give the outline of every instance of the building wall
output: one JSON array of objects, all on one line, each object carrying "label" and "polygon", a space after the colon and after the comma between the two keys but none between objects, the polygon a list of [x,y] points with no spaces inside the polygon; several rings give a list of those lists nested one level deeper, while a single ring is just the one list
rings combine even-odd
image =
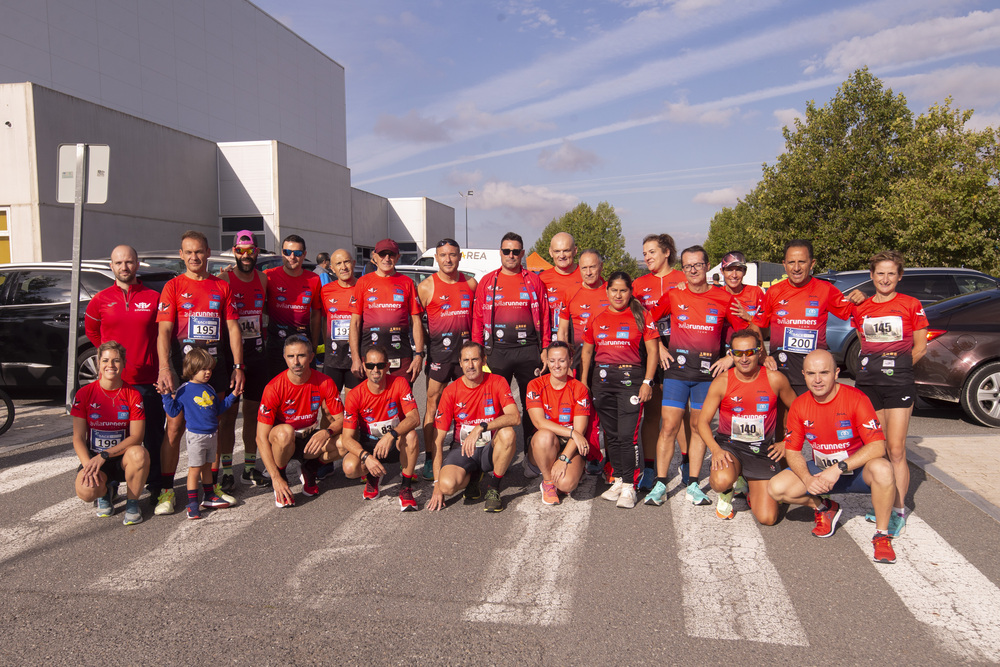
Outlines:
[{"label": "building wall", "polygon": [[412,241],[417,244],[418,252],[422,254],[429,247],[434,247],[441,238],[453,237],[455,233],[454,208],[424,197],[389,198],[389,235],[398,242]]},{"label": "building wall", "polygon": [[[32,110],[33,102],[30,86],[0,84],[0,166],[0,174],[0,206],[5,207],[9,215],[7,222],[10,233],[10,252],[12,261],[32,259],[39,235],[37,215],[37,185],[36,170],[32,168],[21,168],[20,165],[34,165],[34,115]],[[57,178],[54,171],[51,178]]]},{"label": "building wall", "polygon": [[258,8],[243,0],[3,0],[0,21],[0,83],[20,83],[29,81],[216,142],[273,139],[346,166],[346,113],[344,68]]},{"label": "building wall", "polygon": [[[257,237],[265,249],[273,251],[277,250],[276,214],[277,210],[276,199],[278,185],[276,170],[276,143],[271,141],[218,143],[218,164],[219,196],[218,215],[223,218],[244,217],[259,217],[263,219],[263,229],[258,229],[254,225],[240,224],[232,232],[250,228],[256,235],[259,231],[263,237]],[[220,247],[227,246],[230,236],[226,235],[225,242],[220,242]]]},{"label": "building wall", "polygon": [[318,252],[331,252],[342,247],[350,247],[352,240],[350,172],[347,168],[278,142],[276,146],[278,189],[278,214],[276,222],[276,231],[279,238],[283,238],[290,234],[298,234],[306,240],[308,256],[313,259]]},{"label": "building wall", "polygon": [[463,221],[463,235],[461,241],[457,237],[457,229],[456,212],[454,208],[431,199],[426,199],[425,228],[425,234],[427,241],[426,246],[421,248],[421,253],[436,246],[439,241],[444,238],[451,238],[464,244],[464,217]]},{"label": "building wall", "polygon": [[373,248],[378,241],[388,236],[389,201],[384,197],[352,187],[351,193],[352,209],[353,245]]}]

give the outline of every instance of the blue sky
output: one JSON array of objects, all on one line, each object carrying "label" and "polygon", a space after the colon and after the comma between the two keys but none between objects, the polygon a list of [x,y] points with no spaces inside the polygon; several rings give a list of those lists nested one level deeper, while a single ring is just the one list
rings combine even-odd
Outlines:
[{"label": "blue sky", "polygon": [[530,246],[548,222],[581,202],[609,201],[621,216],[629,252],[638,257],[644,234],[669,232],[681,247],[704,241],[713,214],[750,190],[760,176],[762,162],[772,163],[784,148],[780,128],[802,114],[809,99],[823,106],[852,71],[866,65],[896,92],[904,94],[915,114],[951,95],[956,107],[976,109],[972,126],[1000,125],[1000,11],[994,2],[934,0],[819,1],[741,0],[508,0],[467,2],[375,0],[364,3],[323,0],[255,0],[256,4],[346,68],[348,161],[354,186],[388,197],[427,196],[456,208],[456,238],[464,244],[465,205],[458,191],[475,191],[468,201],[470,247],[496,247],[504,230],[519,231]]}]

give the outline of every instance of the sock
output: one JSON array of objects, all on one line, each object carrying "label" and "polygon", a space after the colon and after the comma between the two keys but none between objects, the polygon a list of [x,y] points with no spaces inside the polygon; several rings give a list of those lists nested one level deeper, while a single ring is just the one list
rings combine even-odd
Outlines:
[{"label": "sock", "polygon": [[829,503],[824,499],[820,497],[820,506],[815,510],[820,512],[826,511],[830,509]]},{"label": "sock", "polygon": [[367,483],[376,488],[379,482],[379,477],[373,475],[370,473],[366,473],[366,479]]},{"label": "sock", "polygon": [[175,471],[168,472],[161,472],[161,490],[165,491],[168,490],[172,490],[174,486],[174,479]]},{"label": "sock", "polygon": [[232,475],[232,466],[233,458],[231,454],[223,454],[221,457],[222,470],[224,475]]},{"label": "sock", "polygon": [[249,468],[254,467],[256,462],[257,457],[256,453],[250,453],[244,452],[244,467]]},{"label": "sock", "polygon": [[498,476],[495,472],[491,472],[490,474],[486,476],[487,488],[492,489],[499,490],[500,483],[502,479],[502,476]]},{"label": "sock", "polygon": [[656,462],[652,459],[646,458],[644,460],[644,467],[647,468],[654,468]]},{"label": "sock", "polygon": [[887,531],[883,530],[876,529],[875,537],[882,535],[883,536],[888,536],[888,535]]},{"label": "sock", "polygon": [[681,465],[684,466],[689,466],[689,454],[687,453],[682,453],[681,458]]},{"label": "sock", "polygon": [[656,481],[663,484],[665,487],[667,484],[667,477],[658,477],[660,476],[656,477]]},{"label": "sock", "polygon": [[410,476],[404,473],[401,473],[401,488],[412,488],[412,481],[416,479],[416,476]]},{"label": "sock", "polygon": [[188,504],[193,504],[191,503],[197,504],[198,500],[198,493],[197,489],[187,489]]},{"label": "sock", "polygon": [[214,489],[212,484],[202,484],[202,488],[206,498],[208,498],[214,495]]},{"label": "sock", "polygon": [[278,470],[280,476],[287,484],[286,467],[279,467]]},{"label": "sock", "polygon": [[218,482],[218,469],[214,463],[213,462],[211,471],[212,475],[212,481],[213,485]]},{"label": "sock", "polygon": [[905,517],[906,513],[906,509],[905,507],[901,507],[899,508],[893,508],[893,510],[897,515],[901,517]]}]

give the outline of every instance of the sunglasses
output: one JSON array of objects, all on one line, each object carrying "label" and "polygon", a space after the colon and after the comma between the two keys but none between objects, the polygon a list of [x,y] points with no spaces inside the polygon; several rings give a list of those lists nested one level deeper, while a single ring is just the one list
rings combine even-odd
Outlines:
[{"label": "sunglasses", "polygon": [[255,247],[248,248],[234,248],[233,251],[235,256],[251,256],[257,253],[258,249]]},{"label": "sunglasses", "polygon": [[382,250],[384,251],[377,252],[376,255],[382,258],[393,257],[397,254],[396,253],[390,250]]},{"label": "sunglasses", "polygon": [[294,256],[297,258],[301,258],[304,254],[305,250],[282,249],[283,255],[287,257]]},{"label": "sunglasses", "polygon": [[377,369],[382,370],[388,366],[388,362],[365,362],[365,367],[369,370],[373,370]]},{"label": "sunglasses", "polygon": [[746,357],[751,357],[755,355],[760,352],[760,347],[756,347],[744,350],[740,350],[732,349],[731,352],[733,356],[737,358]]},{"label": "sunglasses", "polygon": [[458,248],[459,244],[454,240],[450,238],[445,238],[437,243],[436,248],[440,248],[446,246],[452,246]]},{"label": "sunglasses", "polygon": [[503,255],[507,256],[511,255],[518,256],[523,252],[523,249],[502,248],[500,251]]}]

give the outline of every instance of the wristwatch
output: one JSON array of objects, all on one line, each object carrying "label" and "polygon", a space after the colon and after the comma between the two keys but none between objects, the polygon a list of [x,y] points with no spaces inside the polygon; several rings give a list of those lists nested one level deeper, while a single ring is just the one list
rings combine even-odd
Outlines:
[{"label": "wristwatch", "polygon": [[398,439],[400,437],[398,432],[397,432],[395,428],[391,428],[387,431],[393,436],[394,439]]},{"label": "wristwatch", "polygon": [[570,463],[570,459],[564,454],[563,454],[558,457],[558,461],[562,461],[568,464]]},{"label": "wristwatch", "polygon": [[643,384],[650,386],[652,385],[652,379],[643,379]]},{"label": "wristwatch", "polygon": [[235,362],[232,366],[233,370],[240,370],[244,368],[244,364],[236,363]]},{"label": "wristwatch", "polygon": [[423,351],[414,351],[413,354],[413,356],[421,356],[421,357],[425,355],[425,352]]},{"label": "wristwatch", "polygon": [[105,460],[106,462],[109,458],[109,454],[106,450],[102,450],[99,454],[100,454],[101,458]]},{"label": "wristwatch", "polygon": [[479,423],[480,428],[484,431],[482,432],[486,432],[490,429],[487,428],[488,422],[484,421]]},{"label": "wristwatch", "polygon": [[839,461],[837,465],[842,474],[847,474],[849,471],[846,461]]}]

